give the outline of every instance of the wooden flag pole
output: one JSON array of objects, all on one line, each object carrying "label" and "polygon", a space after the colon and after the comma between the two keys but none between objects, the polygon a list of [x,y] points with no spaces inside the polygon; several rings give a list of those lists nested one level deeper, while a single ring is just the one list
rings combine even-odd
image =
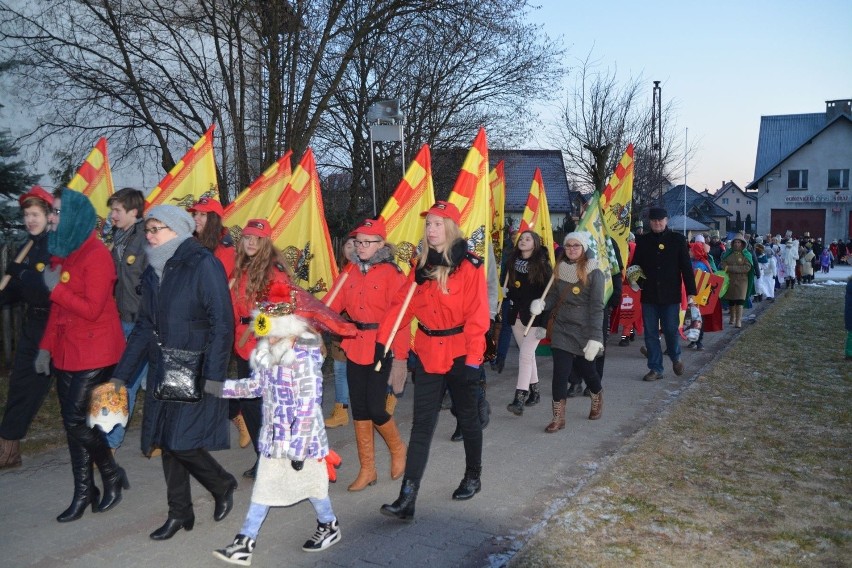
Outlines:
[{"label": "wooden flag pole", "polygon": [[[417,286],[417,282],[412,282],[410,289],[409,289],[395,322],[391,333],[385,347],[385,357],[389,352],[405,313],[406,312]],[[375,366],[374,370],[378,372],[382,367],[382,362],[380,359]]]},{"label": "wooden flag pole", "polygon": [[[556,278],[556,274],[554,273],[548,283],[540,299],[542,301],[544,301],[548,293]],[[535,316],[531,316],[530,320],[524,332],[524,337],[526,337],[532,326],[534,319],[535,321]]]},{"label": "wooden flag pole", "polygon": [[[31,249],[34,241],[29,240],[22,248],[18,254],[15,258],[14,263],[20,264],[24,260]],[[0,291],[4,290],[8,285],[11,280],[11,275],[7,274],[0,280]]]},{"label": "wooden flag pole", "polygon": [[347,271],[341,275],[337,285],[335,287],[323,300],[325,305],[328,306],[331,304],[341,290],[344,283],[349,276],[349,272]]}]

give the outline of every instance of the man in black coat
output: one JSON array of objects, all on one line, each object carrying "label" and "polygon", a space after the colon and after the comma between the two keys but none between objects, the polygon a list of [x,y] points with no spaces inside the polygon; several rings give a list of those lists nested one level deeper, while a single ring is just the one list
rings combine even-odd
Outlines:
[{"label": "man in black coat", "polygon": [[643,321],[645,332],[644,336],[649,371],[642,379],[646,381],[654,381],[663,378],[663,365],[661,345],[657,330],[661,328],[665,336],[668,353],[676,375],[681,375],[684,370],[678,333],[681,286],[685,287],[689,303],[693,303],[697,291],[686,238],[666,228],[668,219],[666,210],[661,208],[650,208],[649,215],[651,232],[637,237],[633,263],[642,269],[645,278],[640,280]]}]

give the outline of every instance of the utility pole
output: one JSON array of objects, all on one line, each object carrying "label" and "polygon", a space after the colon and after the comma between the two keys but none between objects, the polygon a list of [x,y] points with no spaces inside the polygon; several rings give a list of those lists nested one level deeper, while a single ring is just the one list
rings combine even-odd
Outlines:
[{"label": "utility pole", "polygon": [[663,192],[662,181],[662,136],[661,103],[661,88],[659,85],[661,81],[653,81],[652,123],[651,142],[652,149],[651,158],[651,178],[652,182],[650,200],[654,199],[654,193],[656,193],[656,199],[661,205]]}]

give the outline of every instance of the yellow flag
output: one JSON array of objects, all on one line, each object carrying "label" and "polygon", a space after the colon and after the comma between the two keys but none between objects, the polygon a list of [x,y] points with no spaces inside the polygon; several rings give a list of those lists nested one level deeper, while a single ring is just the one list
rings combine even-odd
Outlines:
[{"label": "yellow flag", "polygon": [[411,261],[417,254],[417,250],[424,233],[424,224],[420,213],[429,209],[435,202],[433,179],[432,179],[430,147],[424,144],[382,211],[380,217],[385,223],[387,231],[387,241],[397,246],[397,263],[407,275],[411,269]]},{"label": "yellow flag", "polygon": [[327,293],[338,274],[338,270],[329,232],[325,219],[324,207],[315,160],[312,150],[308,148],[300,163],[293,172],[290,180],[279,197],[278,204],[282,213],[272,227],[272,240],[276,247],[281,250],[299,285],[320,298]]},{"label": "yellow flag", "polygon": [[541,170],[536,168],[525,208],[519,228],[518,235],[525,231],[530,230],[538,234],[542,240],[542,244],[547,250],[551,264],[555,264],[555,253],[553,245],[553,233],[550,214],[544,185]]},{"label": "yellow flag", "polygon": [[146,209],[161,204],[176,205],[182,207],[189,207],[203,196],[219,199],[218,186],[213,146],[213,132],[215,125],[212,125],[207,131],[149,194],[146,198]]},{"label": "yellow flag", "polygon": [[577,231],[584,231],[590,234],[589,250],[592,252],[591,256],[597,259],[599,267],[605,276],[604,301],[608,301],[613,291],[611,275],[613,266],[617,266],[614,248],[609,244],[599,204],[600,195],[596,192],[591,199],[585,213],[577,225]]},{"label": "yellow flag", "polygon": [[488,153],[486,134],[484,128],[480,128],[447,201],[457,205],[461,215],[461,231],[468,239],[468,248],[483,259],[488,274],[490,236],[492,232],[493,217],[491,209],[491,190],[489,182]]},{"label": "yellow flag", "polygon": [[602,194],[600,200],[601,213],[603,217],[606,232],[618,245],[622,266],[627,267],[628,249],[628,238],[630,233],[633,191],[634,167],[634,147],[631,142],[627,148]]},{"label": "yellow flag", "polygon": [[495,256],[499,263],[502,258],[504,243],[503,243],[505,231],[505,188],[506,186],[504,168],[504,162],[502,159],[491,171],[489,175],[489,183],[491,191],[492,215],[492,230],[491,237]]},{"label": "yellow flag", "polygon": [[110,209],[107,205],[108,198],[115,192],[107,152],[107,140],[101,137],[66,187],[82,193],[88,197],[94,207],[98,217],[97,232],[100,234],[106,220],[109,216]]},{"label": "yellow flag", "polygon": [[230,226],[233,232],[234,227],[244,227],[248,220],[258,218],[267,219],[272,227],[283,213],[277,201],[292,177],[291,163],[292,151],[288,152],[266,170],[248,187],[241,192],[234,201],[227,206],[224,211],[223,222],[225,226]]}]

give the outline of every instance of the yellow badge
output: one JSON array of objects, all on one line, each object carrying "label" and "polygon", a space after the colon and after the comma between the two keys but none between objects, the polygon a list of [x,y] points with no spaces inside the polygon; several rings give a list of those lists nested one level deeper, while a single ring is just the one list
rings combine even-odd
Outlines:
[{"label": "yellow badge", "polygon": [[574,286],[572,289],[572,293],[576,295],[580,294],[581,290],[582,289],[578,286]]},{"label": "yellow badge", "polygon": [[255,335],[260,337],[265,336],[270,332],[270,323],[266,315],[260,312],[255,319],[254,327],[254,331]]},{"label": "yellow badge", "polygon": [[40,262],[38,263],[37,263],[35,267],[38,272],[43,272],[45,267],[45,264]]},{"label": "yellow badge", "polygon": [[661,243],[658,246],[658,247],[660,250],[664,250],[665,249],[665,245]]},{"label": "yellow badge", "polygon": [[66,283],[70,281],[71,277],[70,273],[67,271],[63,271],[60,279],[62,283]]},{"label": "yellow badge", "polygon": [[134,264],[136,259],[135,255],[129,255],[126,260],[126,261],[128,265],[132,265]]},{"label": "yellow badge", "polygon": [[516,288],[520,288],[521,284],[519,281],[515,281],[514,283],[514,287]]}]

